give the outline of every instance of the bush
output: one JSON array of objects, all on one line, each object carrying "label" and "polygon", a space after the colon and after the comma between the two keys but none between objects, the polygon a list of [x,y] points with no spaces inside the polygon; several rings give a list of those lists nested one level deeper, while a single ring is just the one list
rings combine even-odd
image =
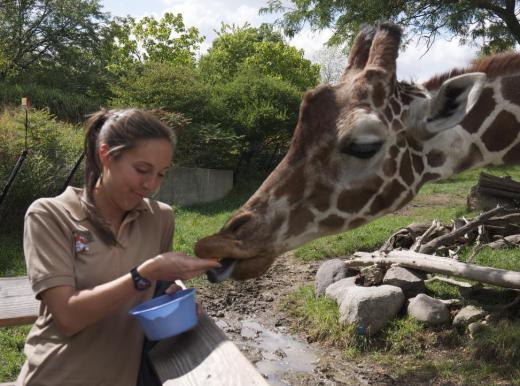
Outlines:
[{"label": "bush", "polygon": [[[82,151],[83,133],[75,126],[57,121],[55,117],[44,110],[38,110],[30,109],[28,116],[29,120],[27,142],[29,153],[8,193],[0,209],[1,220],[0,225],[12,230],[22,224],[24,214],[31,202],[40,197],[53,196],[59,193],[69,173]],[[25,112],[19,109],[4,109],[0,114],[0,179],[3,189],[24,147],[25,135]],[[80,183],[82,177],[79,171],[75,177],[75,184]]]}]

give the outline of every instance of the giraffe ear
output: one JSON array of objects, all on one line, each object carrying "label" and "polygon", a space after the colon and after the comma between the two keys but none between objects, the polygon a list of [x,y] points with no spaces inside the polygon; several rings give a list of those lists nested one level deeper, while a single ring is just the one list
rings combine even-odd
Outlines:
[{"label": "giraffe ear", "polygon": [[454,77],[447,80],[442,84],[437,93],[429,102],[429,114],[426,120],[426,128],[429,133],[437,133],[452,128],[460,123],[471,109],[476,103],[486,83],[487,77],[484,73],[474,72],[476,73],[469,73]]}]

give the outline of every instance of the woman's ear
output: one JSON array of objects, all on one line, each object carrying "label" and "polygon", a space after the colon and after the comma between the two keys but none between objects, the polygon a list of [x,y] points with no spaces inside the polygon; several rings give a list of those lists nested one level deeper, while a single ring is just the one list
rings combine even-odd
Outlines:
[{"label": "woman's ear", "polygon": [[99,159],[101,163],[102,168],[105,168],[109,166],[110,158],[109,151],[109,147],[106,143],[101,143],[98,150]]}]

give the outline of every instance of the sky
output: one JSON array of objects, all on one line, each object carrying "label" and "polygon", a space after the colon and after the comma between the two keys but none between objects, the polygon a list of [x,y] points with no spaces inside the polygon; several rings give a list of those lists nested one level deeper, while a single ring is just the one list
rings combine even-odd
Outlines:
[{"label": "sky", "polygon": [[[241,26],[246,22],[253,26],[258,26],[264,22],[272,22],[280,15],[259,15],[258,10],[266,4],[266,0],[120,0],[101,0],[104,12],[109,12],[113,16],[125,16],[130,15],[136,18],[140,18],[144,16],[152,16],[159,18],[166,12],[181,13],[186,27],[195,26],[206,39],[201,48],[202,53],[208,49],[216,35],[215,30],[219,30],[222,22]],[[431,48],[426,53],[426,46],[424,42],[412,41],[404,51],[400,52],[397,63],[397,73],[398,79],[419,82],[424,81],[436,74],[444,72],[456,67],[467,66],[477,53],[477,47],[460,46],[457,39],[449,41],[445,39],[437,39]],[[331,30],[325,30],[318,32],[313,32],[306,26],[299,34],[289,41],[291,45],[304,50],[305,57],[312,60],[332,34]]]}]

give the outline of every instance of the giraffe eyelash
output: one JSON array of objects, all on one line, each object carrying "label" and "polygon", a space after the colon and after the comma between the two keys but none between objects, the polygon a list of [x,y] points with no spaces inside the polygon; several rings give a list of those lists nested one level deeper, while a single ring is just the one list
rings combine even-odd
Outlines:
[{"label": "giraffe eyelash", "polygon": [[382,141],[376,141],[378,142],[365,143],[361,143],[351,142],[341,148],[340,151],[344,154],[350,155],[362,159],[368,159],[372,157],[379,151],[382,146],[384,142]]}]

